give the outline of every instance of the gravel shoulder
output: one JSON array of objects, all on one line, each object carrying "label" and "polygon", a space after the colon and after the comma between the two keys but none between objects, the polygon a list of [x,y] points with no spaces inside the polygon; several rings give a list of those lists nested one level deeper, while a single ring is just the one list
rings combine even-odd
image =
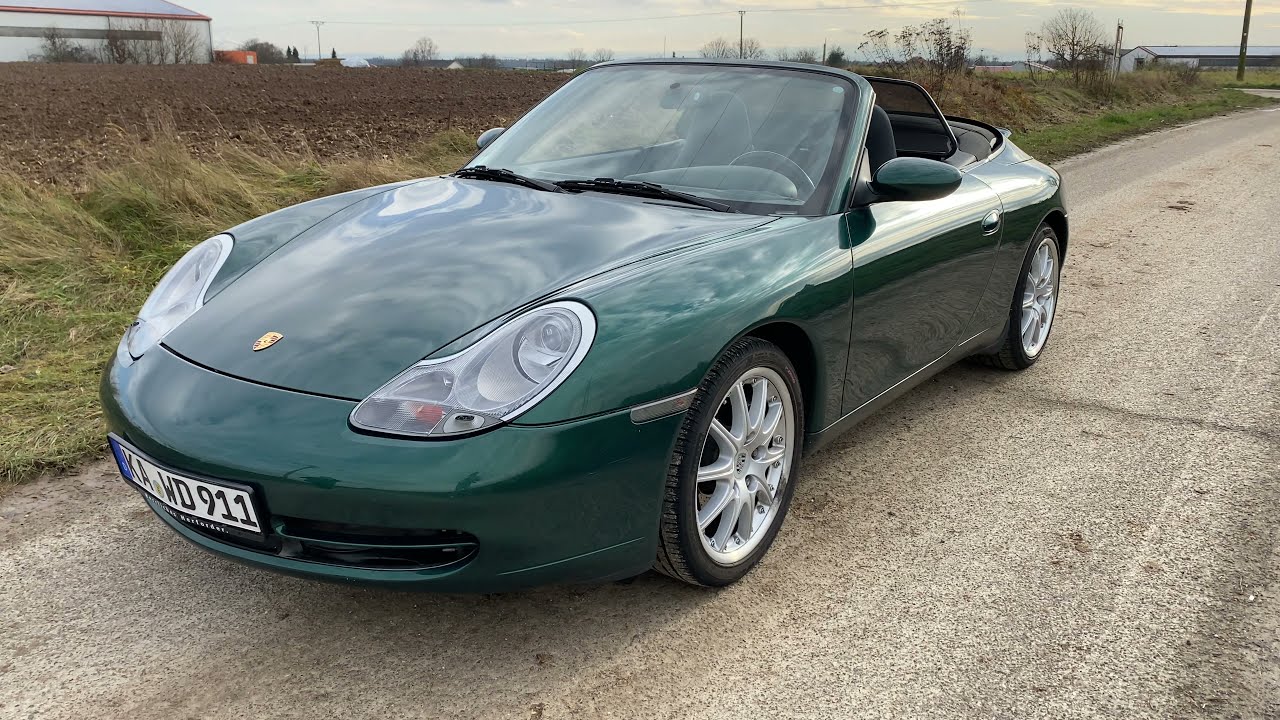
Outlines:
[{"label": "gravel shoulder", "polygon": [[1280,715],[1280,485],[1280,228],[1280,112],[1259,110],[1142,137],[1063,163],[1073,230],[1058,324],[1047,357],[1028,373],[1011,374],[965,365],[938,375],[808,462],[788,521],[765,563],[739,585],[716,593],[687,588],[651,573],[628,584],[475,597],[400,594],[301,581],[231,564],[186,545],[159,523],[105,462],[71,477],[23,485],[0,502],[0,717],[271,718],[385,717],[496,718],[715,718],[732,708],[758,717],[1274,717]]}]

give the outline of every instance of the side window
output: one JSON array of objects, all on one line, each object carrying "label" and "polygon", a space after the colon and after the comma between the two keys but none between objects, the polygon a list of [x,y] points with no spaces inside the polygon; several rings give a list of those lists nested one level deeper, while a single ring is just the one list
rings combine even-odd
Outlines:
[{"label": "side window", "polygon": [[951,156],[958,148],[956,140],[948,123],[928,93],[921,86],[905,81],[880,78],[866,78],[876,92],[877,104],[887,112],[893,129],[897,154],[901,156],[911,156],[942,160]]}]

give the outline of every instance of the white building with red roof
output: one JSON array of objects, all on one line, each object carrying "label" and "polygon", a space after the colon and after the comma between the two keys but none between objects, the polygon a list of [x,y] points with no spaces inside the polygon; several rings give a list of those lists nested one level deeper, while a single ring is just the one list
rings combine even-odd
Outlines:
[{"label": "white building with red roof", "polygon": [[70,50],[69,57],[92,58],[101,62],[178,63],[207,63],[212,61],[211,17],[165,0],[0,0],[0,63],[44,59],[51,46]]}]

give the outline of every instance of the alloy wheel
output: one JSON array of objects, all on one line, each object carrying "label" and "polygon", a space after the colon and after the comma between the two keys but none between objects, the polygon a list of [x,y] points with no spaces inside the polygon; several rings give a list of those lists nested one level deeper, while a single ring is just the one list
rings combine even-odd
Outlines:
[{"label": "alloy wheel", "polygon": [[721,400],[706,437],[697,476],[697,525],[703,547],[714,562],[727,566],[740,562],[756,548],[778,516],[779,500],[788,479],[795,442],[793,401],[786,385],[777,372],[758,366],[741,375]]},{"label": "alloy wheel", "polygon": [[1055,244],[1051,238],[1044,238],[1033,254],[1024,283],[1020,332],[1023,351],[1030,358],[1034,358],[1043,347],[1048,337],[1053,320],[1058,289],[1057,254]]}]

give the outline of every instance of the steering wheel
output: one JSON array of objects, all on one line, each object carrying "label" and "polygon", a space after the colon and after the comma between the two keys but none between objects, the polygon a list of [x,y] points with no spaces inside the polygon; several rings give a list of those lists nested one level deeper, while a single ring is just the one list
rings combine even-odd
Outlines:
[{"label": "steering wheel", "polygon": [[[802,167],[786,156],[776,152],[759,150],[751,150],[740,155],[731,162],[731,166],[742,164],[774,171],[786,177],[795,185],[800,196],[805,198],[814,191],[816,185]],[[753,162],[739,162],[749,158]]]}]

